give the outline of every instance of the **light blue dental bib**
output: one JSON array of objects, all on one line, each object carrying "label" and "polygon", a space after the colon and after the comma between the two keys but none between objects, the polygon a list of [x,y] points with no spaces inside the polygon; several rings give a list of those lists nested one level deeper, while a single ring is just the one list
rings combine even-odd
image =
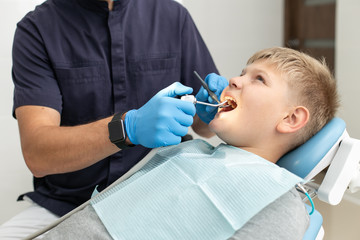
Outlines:
[{"label": "light blue dental bib", "polygon": [[208,239],[228,239],[249,220],[262,209],[292,188],[297,183],[303,181],[299,177],[256,155],[234,147],[222,144],[215,148],[202,140],[194,140],[175,146],[162,148],[157,153],[145,166],[126,180],[118,184],[105,194],[100,194],[91,201],[92,205],[111,236],[115,239]]}]

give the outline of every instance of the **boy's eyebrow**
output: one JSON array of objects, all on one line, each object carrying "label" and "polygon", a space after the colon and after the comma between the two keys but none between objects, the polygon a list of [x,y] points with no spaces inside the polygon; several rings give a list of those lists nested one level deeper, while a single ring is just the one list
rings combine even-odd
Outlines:
[{"label": "boy's eyebrow", "polygon": [[246,67],[242,70],[242,74],[243,72],[247,72],[247,71],[249,68],[251,72],[256,72],[266,75],[267,78],[271,78],[270,77],[267,72],[261,69],[254,67],[249,67],[251,68]]},{"label": "boy's eyebrow", "polygon": [[257,71],[261,73],[262,74],[266,75],[267,78],[270,78],[267,72],[262,70],[257,69]]}]

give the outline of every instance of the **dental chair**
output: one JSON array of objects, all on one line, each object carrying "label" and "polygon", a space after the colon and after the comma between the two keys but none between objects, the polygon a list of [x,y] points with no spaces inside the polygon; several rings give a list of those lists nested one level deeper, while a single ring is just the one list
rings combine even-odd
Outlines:
[{"label": "dental chair", "polygon": [[[334,118],[315,135],[305,143],[299,147],[283,156],[277,163],[281,167],[285,168],[291,172],[306,180],[308,184],[305,184],[306,189],[312,198],[317,197],[322,201],[335,205],[340,202],[347,188],[352,192],[359,190],[360,184],[360,168],[358,156],[360,159],[360,141],[349,136],[345,128],[345,122],[339,118]],[[310,216],[310,225],[303,239],[306,240],[319,240],[323,238],[324,232],[322,225],[323,220],[321,214],[310,206],[306,204],[305,205],[309,212],[314,211]],[[83,204],[47,227],[33,234],[25,239],[32,239],[44,233],[57,225],[76,212],[84,208],[90,202],[88,201]],[[107,188],[109,188],[141,168],[145,163],[137,165],[122,177]],[[312,182],[313,178],[326,168],[328,169],[320,185]],[[154,154],[152,150],[145,158],[150,158]],[[139,163],[146,161],[143,160]]]},{"label": "dental chair", "polygon": [[[342,199],[344,194],[347,189],[352,193],[358,191],[360,186],[360,173],[359,169],[360,149],[360,141],[349,136],[346,130],[345,122],[339,118],[334,118],[315,135],[305,143],[296,149],[283,156],[277,163],[280,167],[284,167],[291,172],[305,179],[308,183],[305,185],[312,198],[317,197],[322,201],[334,205],[339,204]],[[310,216],[310,225],[303,239],[306,240],[322,239],[324,235],[324,231],[322,227],[322,217],[320,213],[315,210]],[[325,176],[320,184],[312,182],[312,179],[326,168],[328,168],[326,172]],[[309,205],[305,205],[310,213],[312,208]]]}]

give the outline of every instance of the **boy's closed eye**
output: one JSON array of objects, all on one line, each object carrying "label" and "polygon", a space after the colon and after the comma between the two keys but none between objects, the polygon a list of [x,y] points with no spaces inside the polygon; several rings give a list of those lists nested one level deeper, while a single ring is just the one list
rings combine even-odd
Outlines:
[{"label": "boy's closed eye", "polygon": [[252,75],[251,78],[259,81],[263,83],[264,84],[266,84],[267,80],[266,82],[266,77],[267,75],[263,73],[263,71],[256,69],[250,69],[250,72],[245,71],[248,69],[244,68],[246,69],[243,69],[240,75],[240,77],[244,76],[248,73]]},{"label": "boy's closed eye", "polygon": [[264,76],[258,75],[256,77],[257,81],[258,80],[264,83],[265,83],[265,79],[262,77]]}]

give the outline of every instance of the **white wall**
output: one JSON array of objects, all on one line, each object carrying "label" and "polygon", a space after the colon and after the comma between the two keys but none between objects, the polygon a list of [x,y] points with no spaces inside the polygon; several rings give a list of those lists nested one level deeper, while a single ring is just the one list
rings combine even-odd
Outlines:
[{"label": "white wall", "polygon": [[[283,7],[283,0],[254,0],[250,1],[244,0],[181,0],[188,9],[192,15],[209,48],[222,75],[228,78],[240,74],[248,58],[256,51],[266,47],[282,45]],[[32,9],[43,0],[2,0],[0,30],[2,35],[0,47],[0,77],[1,81],[0,96],[0,133],[0,154],[1,158],[0,179],[0,186],[2,210],[0,216],[0,224],[19,211],[26,207],[26,203],[17,203],[16,199],[19,194],[31,190],[32,186],[31,174],[27,169],[22,158],[16,121],[11,116],[13,84],[11,78],[11,52],[12,40],[16,24],[28,11]],[[219,143],[218,139],[214,138],[209,141],[214,144]]]},{"label": "white wall", "polygon": [[21,153],[17,122],[12,117],[12,104],[13,84],[11,78],[11,55],[12,41],[16,24],[28,11],[34,8],[35,4],[41,2],[38,0],[1,0],[0,14],[1,18],[0,25],[1,38],[0,51],[0,79],[1,83],[0,92],[0,154],[1,157],[0,180],[1,203],[0,224],[28,205],[25,202],[17,203],[16,200],[19,194],[32,190],[32,178],[30,173],[27,169],[23,160]]},{"label": "white wall", "polygon": [[283,44],[283,0],[254,0],[250,1],[246,0],[226,0],[222,1],[216,0],[182,0],[183,4],[190,12],[210,51],[221,74],[228,78],[239,75],[244,67],[248,58],[257,51],[267,47],[280,46]]},{"label": "white wall", "polygon": [[350,135],[356,138],[360,139],[360,113],[359,109],[360,95],[359,91],[360,89],[360,77],[359,73],[360,67],[360,29],[357,24],[360,22],[360,17],[359,13],[360,9],[360,1],[356,0],[338,0],[337,3],[336,42],[336,77],[338,81],[341,95],[342,103],[341,111],[339,115],[345,120]]}]

